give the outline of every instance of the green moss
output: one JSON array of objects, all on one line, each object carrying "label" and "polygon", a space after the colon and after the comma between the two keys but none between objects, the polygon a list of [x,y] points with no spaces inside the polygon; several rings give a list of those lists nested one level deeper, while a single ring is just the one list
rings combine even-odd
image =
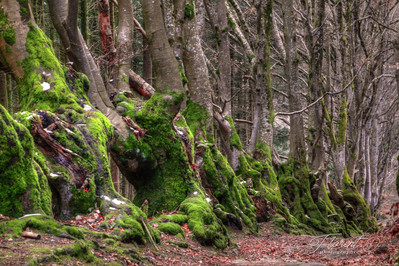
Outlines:
[{"label": "green moss", "polygon": [[163,220],[181,225],[185,224],[188,220],[188,216],[187,215],[179,214],[174,214],[170,215],[162,215],[159,217]]},{"label": "green moss", "polygon": [[14,28],[12,27],[12,23],[8,21],[8,17],[4,9],[1,9],[0,12],[0,28],[2,29],[0,32],[0,37],[4,39],[7,44],[12,46],[16,41],[16,34]]},{"label": "green moss", "polygon": [[67,248],[58,248],[54,251],[54,255],[59,256],[69,256],[74,257],[80,260],[82,260],[89,263],[95,261],[95,257],[91,250],[91,248],[87,241],[79,241]]},{"label": "green moss", "polygon": [[186,105],[186,107],[182,114],[183,114],[190,128],[191,132],[195,135],[196,135],[200,132],[208,133],[206,131],[205,125],[206,127],[206,121],[208,120],[209,116],[208,112],[206,111],[205,107],[201,106],[197,103],[194,102],[190,100],[187,100]]},{"label": "green moss", "polygon": [[118,146],[122,148],[123,154],[120,155],[127,159],[134,158],[140,162],[138,166],[142,167],[136,171],[135,185],[137,189],[137,193],[134,201],[137,205],[141,205],[145,199],[149,200],[149,213],[165,209],[170,210],[174,209],[185,199],[187,192],[191,190],[194,186],[195,177],[180,139],[176,134],[173,127],[172,121],[179,105],[184,97],[183,93],[172,93],[168,95],[156,93],[145,103],[143,107],[133,118],[141,128],[148,129],[145,137],[137,141],[134,136],[129,137],[127,141],[123,142]]},{"label": "green moss", "polygon": [[191,0],[191,2],[186,4],[184,8],[184,17],[191,20],[192,19],[194,18],[195,14],[194,8],[194,4]]},{"label": "green moss", "polygon": [[305,166],[296,163],[292,161],[288,161],[279,168],[279,186],[281,190],[282,199],[286,202],[291,213],[294,216],[302,223],[306,224],[322,232],[327,233],[331,229],[329,224],[325,217],[322,214],[312,198],[310,192],[310,184],[312,176],[309,173],[309,169]]},{"label": "green moss", "polygon": [[75,227],[68,227],[66,230],[69,235],[78,239],[85,239],[84,233],[82,231]]},{"label": "green moss", "polygon": [[225,117],[225,118],[229,123],[231,127],[232,132],[230,138],[230,146],[233,147],[237,148],[239,150],[243,150],[241,141],[237,132],[235,128],[233,120],[229,117]]},{"label": "green moss", "polygon": [[183,86],[187,84],[188,82],[188,80],[184,72],[183,68],[179,65],[178,68],[179,66],[179,71],[180,77],[182,81]]},{"label": "green moss", "polygon": [[184,237],[184,233],[182,229],[178,224],[174,223],[162,223],[160,224],[159,224],[158,228],[161,232],[172,235],[182,234]]},{"label": "green moss", "polygon": [[190,197],[185,200],[181,205],[180,210],[188,215],[188,225],[190,229],[193,233],[195,237],[201,244],[206,245],[214,245],[218,248],[226,248],[229,240],[226,234],[226,229],[219,223],[218,219],[213,212],[212,208],[202,195],[197,195],[199,196]]},{"label": "green moss", "polygon": [[354,211],[354,215],[349,215],[349,212],[344,209],[343,211],[349,221],[353,221],[363,232],[374,232],[377,230],[376,221],[375,217],[372,217],[370,207],[368,203],[364,199],[358,191],[355,185],[352,180],[349,176],[345,166],[345,172],[343,178],[343,196],[344,200],[350,204]]},{"label": "green moss", "polygon": [[0,212],[5,215],[13,217],[19,217],[26,213],[37,212],[52,215],[50,190],[46,178],[42,173],[40,166],[34,160],[34,144],[33,139],[26,127],[21,124],[16,122],[2,106],[0,106]]},{"label": "green moss", "polygon": [[340,144],[345,143],[346,139],[347,118],[347,103],[345,98],[340,109],[340,115],[339,113],[340,118],[339,125],[338,124],[337,143]]}]

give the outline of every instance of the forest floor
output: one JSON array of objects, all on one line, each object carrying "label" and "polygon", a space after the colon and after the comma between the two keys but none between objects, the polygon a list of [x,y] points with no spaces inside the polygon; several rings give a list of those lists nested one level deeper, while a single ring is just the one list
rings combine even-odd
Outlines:
[{"label": "forest floor", "polygon": [[[380,216],[387,219],[380,220],[381,230],[374,234],[344,239],[331,235],[327,236],[291,235],[285,233],[266,223],[262,223],[258,235],[254,235],[244,231],[230,231],[232,245],[224,251],[200,245],[192,239],[192,234],[185,223],[183,228],[185,235],[184,239],[161,233],[162,244],[157,245],[157,251],[150,243],[146,246],[139,246],[104,240],[103,238],[87,235],[86,240],[93,243],[87,252],[91,255],[69,253],[61,254],[60,249],[68,250],[77,240],[62,238],[40,232],[42,236],[40,240],[25,238],[7,239],[0,235],[0,265],[48,264],[53,265],[197,265],[201,264],[206,265],[314,265],[388,265],[397,263],[399,250],[399,218],[394,219],[390,215],[390,208],[393,202],[398,202],[398,197],[387,197],[385,202],[381,209]],[[77,225],[87,228],[94,227],[87,222]],[[101,229],[92,229],[97,231]]]}]

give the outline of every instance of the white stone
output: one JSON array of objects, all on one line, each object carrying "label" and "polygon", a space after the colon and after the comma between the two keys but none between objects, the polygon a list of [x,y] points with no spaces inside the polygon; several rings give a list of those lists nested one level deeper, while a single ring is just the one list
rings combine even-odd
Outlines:
[{"label": "white stone", "polygon": [[126,204],[126,202],[122,201],[119,200],[115,198],[115,199],[112,200],[113,203],[117,205]]},{"label": "white stone", "polygon": [[84,107],[84,111],[91,111],[92,109],[92,107],[90,106],[85,104]]},{"label": "white stone", "polygon": [[50,89],[50,84],[46,82],[44,82],[41,84],[43,88],[43,91],[46,91]]}]

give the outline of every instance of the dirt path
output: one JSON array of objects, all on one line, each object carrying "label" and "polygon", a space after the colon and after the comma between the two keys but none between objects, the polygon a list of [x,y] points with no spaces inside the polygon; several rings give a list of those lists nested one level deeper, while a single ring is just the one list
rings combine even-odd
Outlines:
[{"label": "dirt path", "polygon": [[219,265],[313,265],[341,265],[345,264],[372,265],[378,265],[393,264],[395,261],[395,256],[399,251],[399,219],[394,224],[373,235],[347,239],[336,238],[333,236],[295,236],[282,233],[272,227],[268,224],[261,224],[261,233],[257,236],[251,235],[247,235],[241,232],[232,232],[232,241],[236,243],[236,247],[232,247],[224,251],[201,247],[195,242],[188,240],[189,248],[181,248],[166,241],[177,240],[170,236],[163,235],[164,245],[160,247],[161,252],[156,253],[146,249],[144,253],[150,258],[151,262],[157,265],[185,265],[210,264]]},{"label": "dirt path", "polygon": [[85,236],[86,241],[66,239],[43,233],[40,240],[20,238],[12,239],[0,235],[0,265],[25,265],[29,263],[33,265],[152,265],[314,265],[389,265],[399,262],[399,236],[399,219],[389,219],[389,204],[381,209],[384,216],[383,229],[374,234],[346,239],[338,238],[332,235],[326,236],[289,235],[276,229],[267,223],[260,224],[259,235],[247,234],[242,231],[230,231],[232,245],[225,250],[218,250],[214,248],[201,246],[194,239],[186,224],[181,227],[185,233],[185,239],[179,239],[171,235],[161,234],[162,244],[158,245],[158,252],[152,245],[142,246],[121,243],[105,236],[102,231],[91,224],[84,224],[78,225],[92,230],[93,234],[89,234]]}]

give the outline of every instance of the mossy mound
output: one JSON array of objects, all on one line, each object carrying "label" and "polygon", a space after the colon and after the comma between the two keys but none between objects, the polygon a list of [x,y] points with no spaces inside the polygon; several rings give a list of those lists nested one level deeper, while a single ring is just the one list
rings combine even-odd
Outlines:
[{"label": "mossy mound", "polygon": [[62,256],[70,256],[84,261],[88,263],[95,261],[95,257],[91,250],[92,246],[89,241],[79,241],[67,248],[59,248],[54,251],[54,255],[59,257]]},{"label": "mossy mound", "polygon": [[157,229],[166,234],[172,235],[176,235],[181,234],[183,237],[184,235],[184,233],[180,225],[173,223],[160,223]]},{"label": "mossy mound", "polygon": [[172,214],[170,215],[160,215],[162,216],[158,217],[162,219],[162,221],[175,223],[176,224],[182,225],[188,222],[188,217],[187,215],[179,214]]},{"label": "mossy mound", "polygon": [[195,195],[188,198],[181,204],[180,210],[188,215],[188,227],[193,233],[195,237],[201,244],[211,246],[209,245],[214,245],[218,248],[226,248],[230,241],[227,235],[226,228],[222,225],[220,220],[215,215],[212,208],[202,195]]},{"label": "mossy mound", "polygon": [[0,235],[7,235],[11,237],[19,237],[26,228],[37,231],[50,234],[57,236],[67,236],[79,239],[84,239],[83,229],[79,229],[75,227],[71,226],[64,226],[62,225],[51,217],[44,215],[35,215],[33,216],[28,216],[21,219],[17,219],[9,221],[0,222]]}]

